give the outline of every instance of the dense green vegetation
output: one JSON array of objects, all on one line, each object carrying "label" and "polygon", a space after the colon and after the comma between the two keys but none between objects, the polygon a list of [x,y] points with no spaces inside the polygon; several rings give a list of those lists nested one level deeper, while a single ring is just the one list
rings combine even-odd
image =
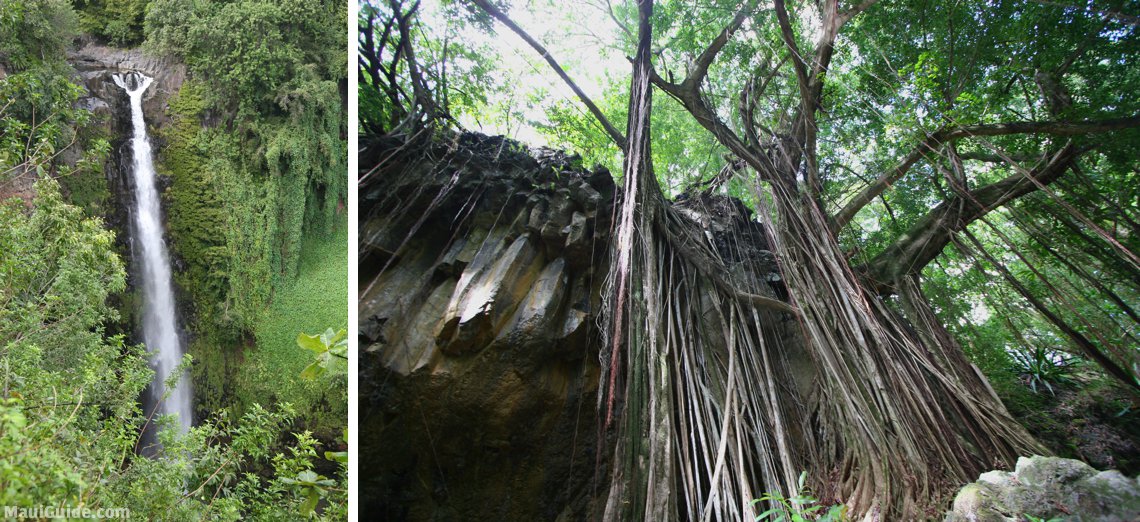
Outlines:
[{"label": "dense green vegetation", "polygon": [[79,28],[84,32],[107,40],[114,45],[136,45],[144,39],[143,24],[150,0],[75,0],[74,5],[79,17]]},{"label": "dense green vegetation", "polygon": [[339,435],[347,418],[346,383],[343,379],[331,387],[326,379],[310,380],[290,379],[283,381],[276,376],[301,374],[313,360],[312,354],[296,348],[296,330],[316,335],[332,324],[338,328],[347,327],[343,304],[347,302],[347,276],[348,240],[346,227],[341,227],[338,233],[306,239],[297,279],[292,283],[278,289],[273,302],[255,329],[257,347],[262,347],[247,356],[237,369],[237,398],[239,403],[247,405],[286,402],[293,404],[298,411],[311,412],[309,430],[331,437]]},{"label": "dense green vegetation", "polygon": [[[345,517],[345,469],[341,463],[339,483],[314,474],[320,444],[306,432],[287,435],[296,412],[287,402],[269,411],[254,403],[239,419],[223,410],[179,438],[174,430],[163,432],[164,457],[156,460],[135,457],[142,424],[149,422],[137,399],[152,377],[142,345],[125,345],[123,337],[106,335],[106,326],[116,320],[118,313],[107,305],[109,295],[123,290],[126,281],[123,263],[113,251],[113,234],[79,208],[64,202],[55,181],[49,178],[36,183],[37,195],[30,211],[16,199],[0,207],[0,276],[0,338],[5,339],[0,354],[0,382],[4,383],[0,411],[0,502],[10,506],[56,505],[130,509],[132,515],[149,519],[180,520],[280,517],[303,512],[314,494],[328,501],[321,516],[329,521]],[[344,401],[343,383],[331,382],[328,393]],[[297,482],[321,481],[318,491]],[[263,478],[256,470],[268,470],[270,479]]]},{"label": "dense green vegetation", "polygon": [[[298,333],[317,333],[346,326],[345,159],[343,5],[333,2],[186,2],[155,0],[0,0],[0,201],[0,422],[0,504],[14,506],[48,505],[130,509],[133,517],[165,520],[346,518],[346,470],[343,454],[328,451],[343,446],[347,399],[343,371],[304,380],[301,374],[317,356],[297,344]],[[173,424],[141,409],[140,397],[152,377],[144,346],[132,344],[127,334],[137,298],[128,293],[125,255],[102,219],[115,209],[104,170],[110,162],[110,124],[74,103],[85,91],[76,83],[64,53],[79,35],[114,45],[138,46],[188,64],[189,74],[156,132],[158,168],[172,182],[165,196],[172,253],[181,268],[176,281],[183,297],[200,421],[186,436],[164,429],[160,458],[138,457],[142,428],[149,423]]]},{"label": "dense green vegetation", "polygon": [[[264,334],[256,333],[268,306],[276,302],[275,293],[296,280],[305,236],[324,237],[343,225],[343,216],[336,216],[337,206],[345,200],[345,125],[338,85],[344,78],[345,53],[340,36],[344,12],[331,2],[279,2],[193,3],[156,1],[147,9],[147,47],[178,57],[188,65],[194,76],[171,103],[173,122],[166,130],[167,147],[160,152],[159,163],[174,179],[169,212],[174,249],[188,266],[178,283],[192,295],[196,316],[209,320],[195,321],[196,339],[191,353],[206,361],[197,370],[207,387],[206,405],[217,405],[242,392],[228,387],[240,365],[242,346]],[[344,308],[334,307],[340,312],[327,325],[345,325]],[[296,332],[280,332],[270,338],[290,341]],[[269,350],[288,350],[292,343],[276,347],[255,343]],[[226,121],[203,125],[208,114]],[[290,387],[290,383],[269,381],[264,385]]]},{"label": "dense green vegetation", "polygon": [[[692,499],[723,499],[756,487],[791,498],[799,488],[788,478],[806,467],[817,491],[831,491],[859,516],[871,509],[909,520],[940,497],[934,492],[1029,451],[1051,451],[1134,473],[1140,470],[1137,398],[1140,393],[1140,182],[1140,106],[1136,2],[930,1],[596,2],[574,11],[553,2],[470,2],[421,6],[413,2],[368,2],[361,12],[360,99],[364,146],[465,128],[544,139],[622,173],[630,220],[615,228],[611,268],[612,342],[623,356],[601,366],[638,385],[610,390],[609,400],[630,412],[617,423],[617,459],[607,516],[617,519],[698,518]],[[713,280],[720,269],[715,251],[701,262],[682,225],[661,199],[721,193],[744,199],[765,223],[814,366],[819,395],[790,397],[758,385],[717,404],[727,409],[744,402],[755,426],[771,438],[731,432],[729,446],[762,447],[744,469],[716,471],[734,478],[720,485],[706,472],[723,463],[724,451],[663,456],[677,448],[702,448],[707,441],[687,438],[694,424],[715,433],[722,414],[683,394],[687,376],[655,376],[652,367],[703,347],[706,339],[673,326],[686,321],[672,316],[693,272]],[[729,380],[747,388],[756,370],[692,368],[701,385]],[[815,441],[777,433],[790,422],[819,435]],[[637,466],[640,461],[668,467],[664,478]],[[568,72],[569,81],[552,72],[554,59]],[[1012,416],[990,400],[990,384]],[[976,378],[972,363],[984,371],[989,383]],[[675,262],[686,276],[670,275]]]}]

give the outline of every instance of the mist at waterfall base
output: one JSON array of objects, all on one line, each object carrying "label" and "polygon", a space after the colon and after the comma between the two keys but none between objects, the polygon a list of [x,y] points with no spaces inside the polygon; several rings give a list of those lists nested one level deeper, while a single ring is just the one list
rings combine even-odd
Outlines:
[{"label": "mist at waterfall base", "polygon": [[[153,410],[157,415],[176,414],[179,429],[184,434],[192,424],[192,393],[189,375],[185,370],[172,390],[165,390],[165,382],[181,362],[183,351],[178,325],[168,250],[163,238],[162,214],[151,147],[147,134],[142,105],[143,95],[153,79],[139,73],[114,74],[113,81],[129,95],[133,131],[130,142],[132,160],[131,173],[135,195],[131,211],[134,235],[131,244],[132,262],[141,282],[142,296],[142,339],[151,355],[150,364],[155,373],[144,401],[145,414],[150,415]],[[154,419],[151,420],[140,445],[144,453],[155,453]]]}]

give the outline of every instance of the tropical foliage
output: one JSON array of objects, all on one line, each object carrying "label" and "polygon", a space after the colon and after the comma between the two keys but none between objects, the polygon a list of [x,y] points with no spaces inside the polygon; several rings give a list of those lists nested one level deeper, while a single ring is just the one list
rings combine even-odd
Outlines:
[{"label": "tropical foliage", "polygon": [[[240,419],[232,419],[225,410],[179,437],[174,429],[162,432],[162,459],[137,458],[142,426],[150,422],[169,423],[141,410],[138,398],[153,377],[142,346],[124,344],[124,337],[106,332],[118,317],[116,311],[107,305],[109,296],[124,289],[125,269],[113,249],[113,235],[96,219],[83,216],[82,210],[63,201],[55,182],[46,178],[35,185],[37,194],[30,211],[17,199],[0,207],[0,216],[7,225],[0,230],[0,381],[3,385],[0,421],[0,502],[10,506],[56,505],[130,509],[133,516],[166,520],[235,519],[245,516],[313,512],[315,498],[326,499],[323,519],[343,519],[346,506],[343,462],[338,464],[340,481],[319,478],[320,489],[302,482],[315,475],[319,443],[307,433],[284,435],[296,415],[287,403],[274,413],[255,405]],[[255,471],[266,468],[272,471],[267,481]]]},{"label": "tropical foliage", "polygon": [[[0,0],[0,261],[0,504],[25,507],[41,505],[128,509],[135,518],[170,520],[304,519],[343,520],[348,515],[344,434],[347,394],[343,376],[320,379],[294,395],[298,407],[276,397],[208,386],[203,366],[211,365],[230,378],[245,349],[286,358],[263,386],[309,382],[299,374],[313,360],[294,344],[301,327],[316,331],[345,324],[345,217],[337,211],[345,198],[345,127],[342,96],[344,7],[327,2],[167,2],[144,0]],[[166,196],[173,252],[183,267],[178,283],[189,296],[194,375],[201,380],[199,423],[185,434],[163,428],[154,442],[142,438],[147,426],[175,427],[179,422],[142,409],[140,399],[152,378],[146,347],[128,341],[135,298],[129,293],[124,244],[100,217],[113,215],[104,166],[109,165],[109,125],[77,102],[85,93],[64,54],[79,35],[118,45],[146,44],[151,51],[168,53],[191,66],[185,86],[171,101],[170,123],[158,135],[160,169],[174,181]],[[311,326],[270,321],[265,314],[285,290],[321,294],[309,304],[323,308]],[[242,55],[224,47],[257,43],[272,47],[275,53]],[[176,29],[202,37],[187,48],[165,36]],[[258,25],[258,33],[219,25],[227,17]],[[322,267],[303,269],[302,257],[316,249]],[[318,287],[302,285],[297,277],[312,278]],[[216,82],[232,89],[203,87]],[[304,299],[291,295],[289,307]],[[319,424],[322,434],[306,429]]]},{"label": "tropical foliage", "polygon": [[98,36],[116,45],[136,45],[143,40],[143,24],[145,15],[151,0],[74,0],[74,6],[79,15],[79,27],[83,32]]},{"label": "tropical foliage", "polygon": [[[343,237],[346,190],[346,125],[341,87],[347,55],[342,44],[346,10],[334,1],[260,2],[186,2],[155,0],[147,7],[145,47],[185,62],[193,75],[170,103],[172,122],[164,130],[167,145],[159,152],[159,166],[173,178],[169,215],[173,249],[187,265],[177,283],[190,293],[198,319],[192,351],[204,363],[195,367],[197,381],[205,392],[204,403],[213,408],[236,400],[241,405],[267,401],[274,395],[235,388],[234,383],[251,382],[241,376],[244,344],[249,337],[264,338],[265,322],[281,325],[273,316],[281,306],[274,301],[293,299],[287,290],[298,276],[305,248],[324,248],[328,241]],[[322,408],[302,408],[304,423],[324,425],[323,436],[336,436],[343,408],[324,416]],[[296,387],[291,381],[254,380],[254,387],[289,389]],[[287,394],[306,405],[320,400],[324,391],[312,389],[301,397]],[[283,346],[291,346],[294,331],[269,335]],[[331,323],[347,323],[346,311],[336,305],[338,318],[328,318]],[[320,269],[332,275],[345,273],[332,264]],[[318,269],[305,277],[327,280]],[[264,357],[254,354],[255,366],[264,367]],[[296,373],[272,372],[270,377]]]}]

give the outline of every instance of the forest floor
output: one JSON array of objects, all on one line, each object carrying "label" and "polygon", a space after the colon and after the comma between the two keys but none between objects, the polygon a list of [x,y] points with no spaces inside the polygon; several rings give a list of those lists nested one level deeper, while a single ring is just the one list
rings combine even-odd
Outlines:
[{"label": "forest floor", "polygon": [[991,379],[1009,410],[1036,438],[1061,457],[1080,459],[1101,470],[1116,469],[1128,476],[1140,475],[1140,405],[1127,391],[1096,372],[1086,371],[1063,382],[1054,384],[1052,393],[1043,388],[1033,393],[1028,385],[1008,379]]}]

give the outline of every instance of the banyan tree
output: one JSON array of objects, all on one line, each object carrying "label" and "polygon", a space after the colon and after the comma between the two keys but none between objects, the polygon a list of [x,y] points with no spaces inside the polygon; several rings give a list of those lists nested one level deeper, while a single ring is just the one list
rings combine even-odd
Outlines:
[{"label": "banyan tree", "polygon": [[[573,275],[573,262],[591,264],[584,300],[598,340],[591,398],[594,504],[570,515],[608,520],[744,520],[781,503],[753,501],[770,492],[789,499],[807,491],[822,501],[844,504],[852,519],[895,520],[939,518],[952,491],[989,469],[1011,467],[1019,456],[1048,452],[1009,413],[959,341],[969,321],[946,325],[955,298],[966,315],[1013,305],[1053,333],[1054,348],[1086,359],[1122,386],[1140,391],[1138,204],[1137,150],[1140,109],[1136,25],[1127,3],[1085,4],[1033,1],[633,1],[595,4],[618,29],[613,46],[629,58],[623,90],[598,103],[583,92],[569,68],[500,3],[474,0],[444,4],[472,30],[515,33],[574,95],[576,119],[558,118],[577,145],[621,154],[611,193],[599,195],[597,177],[577,164],[532,183],[571,187],[527,200],[477,189],[460,178],[508,166],[476,163],[519,153],[516,142],[473,145],[458,114],[477,106],[478,80],[459,77],[478,51],[421,29],[421,4],[393,0],[363,7],[361,14],[361,187],[364,194],[362,225],[362,309],[401,302],[382,289],[415,288],[426,296],[442,278],[457,278],[441,292],[432,325],[413,326],[412,318],[362,317],[370,357],[380,357],[389,372],[412,374],[416,364],[395,369],[398,329],[424,328],[446,354],[507,336],[464,334],[476,316],[498,305],[466,309],[474,282],[529,243]],[[570,201],[563,228],[522,222],[490,259],[475,258],[431,283],[394,285],[390,271],[412,262],[411,245],[428,221],[441,220],[440,245],[455,245],[457,237],[500,224],[472,225],[480,197],[502,208],[496,219],[554,214],[560,198]],[[978,278],[1003,294],[933,295],[923,277]],[[516,330],[524,314],[554,313],[522,297],[500,318],[487,311],[487,325]],[[717,164],[677,181],[669,160],[681,163],[703,149]],[[425,267],[447,267],[464,247],[440,246]],[[595,229],[591,247],[571,255],[575,226]],[[526,158],[530,172],[550,172],[550,164]],[[534,268],[533,284],[553,281]],[[1018,325],[1009,320],[1009,338],[1020,336]]]}]

